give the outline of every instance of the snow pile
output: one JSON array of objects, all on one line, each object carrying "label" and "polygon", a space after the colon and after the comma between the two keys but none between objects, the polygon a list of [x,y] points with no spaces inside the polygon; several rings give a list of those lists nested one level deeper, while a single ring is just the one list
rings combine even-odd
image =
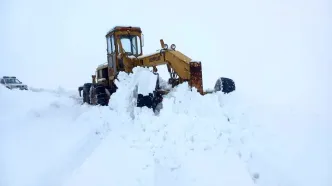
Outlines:
[{"label": "snow pile", "polygon": [[137,68],[133,69],[134,78],[131,78],[138,81],[135,84],[138,86],[137,93],[145,96],[148,95],[154,91],[156,87],[156,83],[158,78],[158,76],[153,74],[153,73],[146,68],[142,70],[139,72],[140,69]]},{"label": "snow pile", "polygon": [[78,98],[63,91],[10,91],[0,86],[1,115],[0,120],[0,185],[15,186],[48,186],[121,185],[125,186],[144,185],[148,186],[185,185],[199,186],[212,185],[224,185],[231,186],[246,185],[293,186],[318,185],[327,186],[331,183],[328,175],[331,170],[331,153],[329,132],[327,117],[321,113],[313,113],[308,111],[267,105],[252,104],[237,91],[227,95],[219,93],[202,96],[194,91],[190,91],[186,83],[180,85],[164,97],[163,108],[157,116],[150,109],[134,107],[136,90],[149,86],[137,86],[146,81],[148,69],[136,68],[133,74],[120,73],[116,83],[119,89],[112,96],[108,107],[91,106],[78,104]]},{"label": "snow pile", "polygon": [[[120,73],[117,85],[119,89],[111,98],[110,109],[117,114],[110,126],[111,130],[108,136],[86,163],[81,167],[67,185],[141,185],[218,185],[222,184],[231,185],[250,185],[254,183],[245,163],[239,158],[237,148],[232,147],[237,143],[240,130],[236,120],[237,115],[226,112],[228,102],[234,95],[215,94],[202,97],[198,92],[190,91],[187,84],[180,85],[164,99],[163,108],[157,117],[150,109],[144,108],[132,107],[133,94],[138,77],[144,77],[137,73],[145,73],[149,70],[142,68],[136,68],[134,74]],[[247,154],[243,152],[243,158]]]}]

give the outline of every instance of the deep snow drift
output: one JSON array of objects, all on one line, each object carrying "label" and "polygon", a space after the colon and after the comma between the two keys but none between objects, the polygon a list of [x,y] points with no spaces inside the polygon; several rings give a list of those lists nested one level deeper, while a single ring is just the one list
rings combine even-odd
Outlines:
[{"label": "deep snow drift", "polygon": [[119,77],[118,91],[112,96],[109,107],[94,107],[80,104],[76,96],[57,91],[10,91],[0,86],[0,130],[0,186],[49,186],[118,185],[127,186],[142,185],[149,186],[184,185],[199,186],[225,185],[229,186],[238,185],[298,186],[313,185],[327,186],[332,183],[329,179],[331,172],[331,147],[328,143],[332,139],[327,135],[330,129],[325,113],[313,113],[302,109],[282,108],[250,103],[239,91],[225,96],[221,93],[203,96],[189,90],[187,84],[182,84],[164,98],[163,108],[157,116],[150,109],[133,107],[134,102],[133,93],[139,81],[133,77],[146,77],[139,75],[148,69],[137,68],[135,73],[129,75],[121,73]]}]

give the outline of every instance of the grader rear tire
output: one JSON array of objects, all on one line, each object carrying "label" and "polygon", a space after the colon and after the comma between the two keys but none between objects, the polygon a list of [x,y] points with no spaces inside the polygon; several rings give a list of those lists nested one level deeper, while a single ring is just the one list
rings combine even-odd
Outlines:
[{"label": "grader rear tire", "polygon": [[93,83],[85,83],[83,86],[83,103],[87,103],[90,104],[90,98],[89,96],[90,92],[90,88],[92,84]]},{"label": "grader rear tire", "polygon": [[106,106],[108,106],[108,96],[106,92],[106,87],[102,85],[97,85],[93,88],[95,88],[95,92],[96,96],[97,105]]}]

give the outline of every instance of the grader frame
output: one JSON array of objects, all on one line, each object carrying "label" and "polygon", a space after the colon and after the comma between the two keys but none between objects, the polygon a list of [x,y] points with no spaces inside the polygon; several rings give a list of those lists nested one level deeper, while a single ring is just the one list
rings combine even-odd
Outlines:
[{"label": "grader frame", "polygon": [[[98,66],[96,70],[96,75],[92,75],[92,83],[87,83],[83,86],[79,87],[79,92],[83,91],[83,101],[91,104],[96,104],[107,105],[111,95],[115,92],[117,88],[114,82],[119,72],[132,73],[134,67],[153,67],[153,72],[157,72],[157,66],[166,64],[170,77],[167,82],[174,87],[183,82],[188,82],[189,86],[196,88],[201,95],[218,91],[229,93],[235,90],[235,84],[233,80],[228,78],[219,78],[216,83],[213,91],[204,91],[203,86],[201,61],[194,61],[189,57],[177,50],[175,44],[172,44],[170,48],[164,42],[162,39],[160,40],[161,48],[159,51],[147,55],[143,55],[143,35],[140,27],[122,26],[116,26],[106,34],[107,48],[107,63]],[[158,89],[146,99],[146,95],[142,95],[146,100],[150,100],[151,103],[141,104],[139,106],[144,106],[153,107],[162,100],[162,95],[167,94],[169,90],[164,90]],[[91,101],[94,96],[95,100],[93,103]],[[85,98],[84,96],[88,96],[90,98]]]}]

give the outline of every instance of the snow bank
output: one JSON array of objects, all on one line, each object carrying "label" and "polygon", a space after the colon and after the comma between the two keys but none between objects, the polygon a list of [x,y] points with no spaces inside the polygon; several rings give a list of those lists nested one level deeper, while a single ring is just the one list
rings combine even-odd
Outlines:
[{"label": "snow bank", "polygon": [[119,89],[111,97],[109,108],[77,104],[77,97],[56,91],[11,91],[0,87],[1,116],[0,121],[0,174],[0,185],[15,186],[32,186],[119,185],[145,185],[149,186],[184,185],[202,186],[209,185],[222,185],[233,186],[242,185],[297,186],[316,185],[327,186],[332,184],[330,177],[332,149],[329,141],[330,121],[326,114],[309,112],[305,109],[278,107],[274,105],[259,105],[245,98],[239,91],[226,95],[219,93],[202,96],[194,91],[190,91],[185,83],[177,87],[164,98],[162,111],[156,116],[150,109],[134,107],[136,85],[147,80],[143,74],[149,71],[143,68],[136,68],[134,74],[121,73],[116,83]]},{"label": "snow bank", "polygon": [[[111,130],[110,134],[90,158],[65,185],[143,185],[264,185],[278,186],[311,185],[318,183],[325,186],[330,185],[331,181],[328,176],[331,171],[330,147],[326,128],[320,128],[329,122],[324,114],[318,115],[297,108],[293,109],[271,105],[256,105],[243,97],[237,92],[227,95],[221,93],[203,96],[189,90],[187,84],[182,84],[164,98],[163,108],[157,117],[150,110],[143,108],[131,107],[133,95],[133,85],[135,74],[121,74],[118,84],[119,92],[112,96],[110,107],[117,115],[117,123],[110,125]],[[314,151],[308,150],[308,145]],[[309,131],[316,131],[311,135]],[[313,125],[315,119],[317,126]]]},{"label": "snow bank", "polygon": [[94,184],[101,185],[170,185],[250,185],[254,183],[246,165],[237,154],[237,149],[233,147],[233,134],[240,133],[235,118],[237,114],[231,114],[226,112],[228,102],[233,95],[226,96],[221,94],[209,95],[202,97],[199,93],[190,91],[187,84],[182,84],[164,98],[163,108],[157,117],[152,111],[146,108],[132,107],[134,86],[137,81],[146,81],[146,79],[139,80],[135,79],[142,76],[137,73],[146,73],[148,69],[137,68],[133,74],[120,73],[117,85],[120,89],[111,97],[110,106],[111,112],[117,112],[116,117],[110,126],[111,130],[108,136],[89,159],[65,185],[90,185]]}]

